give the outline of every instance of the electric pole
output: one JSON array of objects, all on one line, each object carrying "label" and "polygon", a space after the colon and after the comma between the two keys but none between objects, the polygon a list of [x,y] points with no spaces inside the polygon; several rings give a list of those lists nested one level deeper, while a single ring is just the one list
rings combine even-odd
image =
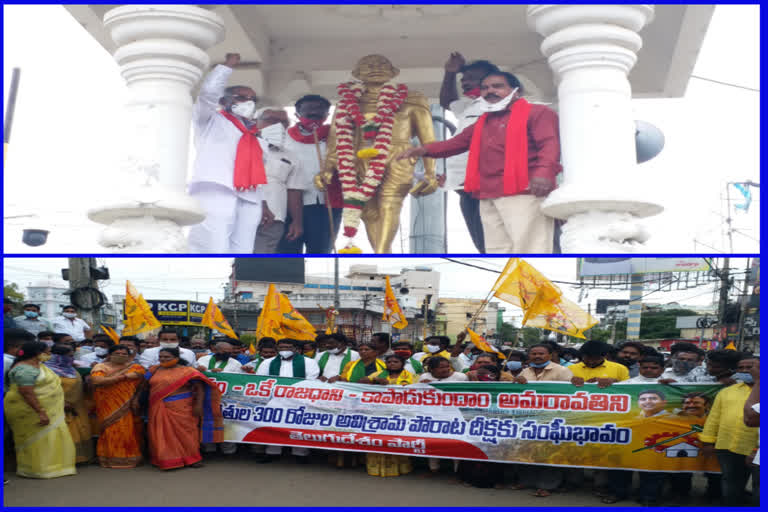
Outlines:
[{"label": "electric pole", "polygon": [[340,308],[339,285],[339,260],[337,256],[334,259],[334,309],[338,312]]},{"label": "electric pole", "polygon": [[[91,274],[91,268],[96,266],[96,262],[94,258],[69,258],[69,286],[70,292],[80,289],[84,289],[97,288],[96,281]],[[80,293],[77,306],[80,317],[95,329],[99,327],[96,324],[96,310],[93,309],[94,305],[92,293]]]},{"label": "electric pole", "polygon": [[720,283],[721,281],[720,288],[718,308],[718,318],[720,326],[724,326],[730,285],[729,267],[730,263],[730,258],[726,257],[723,260],[723,268],[719,271]]},{"label": "electric pole", "polygon": [[740,307],[738,329],[738,338],[737,349],[742,352],[744,348],[744,327],[747,310],[747,302],[748,300],[747,289],[750,276],[750,261],[748,257],[747,260],[744,277],[742,293],[740,297]]}]

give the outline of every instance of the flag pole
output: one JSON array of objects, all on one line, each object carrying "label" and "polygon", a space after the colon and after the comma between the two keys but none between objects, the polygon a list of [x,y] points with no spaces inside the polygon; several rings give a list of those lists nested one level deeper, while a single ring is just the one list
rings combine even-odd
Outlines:
[{"label": "flag pole", "polygon": [[513,262],[513,260],[518,260],[518,258],[509,258],[509,259],[504,269],[499,276],[494,284],[492,288],[478,309],[472,317],[465,326],[464,330],[466,331],[468,327],[472,324],[489,302],[489,301],[492,296],[496,291],[501,280],[506,274],[509,267]]},{"label": "flag pole", "polygon": [[[332,210],[330,203],[330,197],[328,191],[328,186],[331,184],[326,184],[324,191],[325,202],[327,209],[329,224],[329,237],[331,246],[331,250],[334,254],[336,252],[333,221]],[[319,139],[316,126],[313,130],[314,141],[320,170],[321,173],[324,167],[323,162],[322,153],[320,148]]]}]

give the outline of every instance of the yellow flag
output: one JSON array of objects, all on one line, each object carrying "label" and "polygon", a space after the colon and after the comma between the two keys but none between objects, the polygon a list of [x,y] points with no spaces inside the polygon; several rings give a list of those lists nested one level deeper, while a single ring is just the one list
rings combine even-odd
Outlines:
[{"label": "yellow flag", "polygon": [[116,331],[114,330],[110,327],[102,324],[101,327],[104,333],[110,337],[114,342],[115,344],[119,344],[119,340],[120,338]]},{"label": "yellow flag", "polygon": [[161,325],[152,312],[151,307],[143,297],[129,281],[126,281],[125,315],[126,317],[123,335],[135,335],[142,332],[151,331],[160,328]]},{"label": "yellow flag", "polygon": [[385,303],[382,320],[392,323],[392,327],[398,329],[404,329],[408,324],[407,320],[402,312],[393,292],[390,282],[389,276],[386,276]]},{"label": "yellow flag", "polygon": [[545,329],[584,339],[583,332],[595,325],[599,322],[582,309],[575,303],[563,296],[559,288],[552,283],[537,270],[525,261],[519,258],[510,258],[505,268],[493,288],[494,296],[504,301],[519,306],[524,312],[523,325]]},{"label": "yellow flag", "polygon": [[220,332],[230,338],[239,339],[219,308],[214,302],[212,297],[210,297],[209,302],[204,313],[201,321],[201,325]]},{"label": "yellow flag", "polygon": [[506,359],[506,356],[501,352],[491,345],[483,338],[472,330],[468,328],[466,329],[471,341],[476,347],[485,352],[495,353],[498,357],[502,359]]},{"label": "yellow flag", "polygon": [[281,293],[279,293],[281,320],[281,327],[284,333],[284,337],[305,341],[314,341],[316,337],[316,331],[313,325],[293,307],[289,299]]},{"label": "yellow flag", "polygon": [[299,340],[315,340],[316,334],[314,326],[294,308],[287,297],[277,291],[274,284],[270,284],[265,299],[258,321],[256,336],[257,340],[267,336],[277,339],[288,338]]},{"label": "yellow flag", "polygon": [[724,350],[731,350],[736,351],[737,349],[732,340],[731,342],[727,344],[724,348]]}]

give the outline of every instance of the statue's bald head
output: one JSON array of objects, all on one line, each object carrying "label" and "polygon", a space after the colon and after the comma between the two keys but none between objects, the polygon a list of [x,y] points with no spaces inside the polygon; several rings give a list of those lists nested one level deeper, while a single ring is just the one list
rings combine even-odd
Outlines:
[{"label": "statue's bald head", "polygon": [[389,81],[398,76],[400,71],[385,56],[375,54],[363,57],[359,60],[352,71],[352,75],[356,78],[366,83],[384,83]]}]

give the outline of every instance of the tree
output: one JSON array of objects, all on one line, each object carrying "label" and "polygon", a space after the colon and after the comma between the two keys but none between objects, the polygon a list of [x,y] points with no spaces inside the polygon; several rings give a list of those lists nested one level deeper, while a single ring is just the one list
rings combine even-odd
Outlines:
[{"label": "tree", "polygon": [[[611,335],[611,331],[607,329],[603,329],[599,327],[595,326],[585,332],[584,334],[587,340],[594,341],[600,341],[605,342],[609,341]],[[581,340],[582,342],[585,340]]]},{"label": "tree", "polygon": [[512,324],[513,323],[504,322],[498,335],[498,339],[504,342],[513,342],[516,340],[519,329]]},{"label": "tree", "polygon": [[522,342],[524,347],[528,347],[541,342],[544,336],[544,335],[541,329],[532,327],[522,327]]},{"label": "tree", "polygon": [[9,299],[14,302],[14,304],[11,309],[11,315],[17,315],[21,314],[22,310],[22,306],[25,299],[23,292],[20,291],[17,284],[12,282],[4,285],[4,298]]}]

